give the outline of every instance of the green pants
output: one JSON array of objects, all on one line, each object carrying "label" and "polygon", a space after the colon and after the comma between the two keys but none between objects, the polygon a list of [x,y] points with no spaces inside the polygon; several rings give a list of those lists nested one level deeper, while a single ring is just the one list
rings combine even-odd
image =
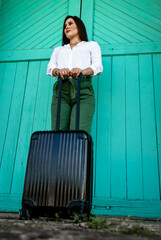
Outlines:
[{"label": "green pants", "polygon": [[[64,79],[62,85],[61,105],[60,120],[60,130],[75,130],[76,113],[77,95],[77,79]],[[90,133],[91,129],[92,119],[94,114],[95,106],[95,102],[94,91],[92,85],[90,76],[86,78],[81,78],[80,97],[80,113],[79,126],[79,130],[84,130],[89,133]],[[56,130],[57,103],[58,105],[58,80],[54,85],[53,90],[53,94],[51,108],[51,124],[52,130]]]}]

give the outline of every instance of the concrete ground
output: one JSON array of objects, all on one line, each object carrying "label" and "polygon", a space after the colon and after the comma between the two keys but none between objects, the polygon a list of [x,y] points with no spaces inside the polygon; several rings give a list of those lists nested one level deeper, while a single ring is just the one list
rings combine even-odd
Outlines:
[{"label": "concrete ground", "polygon": [[81,221],[76,218],[72,220],[66,219],[52,219],[44,218],[28,220],[18,220],[18,213],[0,213],[0,239],[3,240],[9,239],[14,240],[38,240],[42,239],[53,240],[92,240],[94,239],[99,240],[105,240],[103,239],[114,240],[118,239],[121,240],[128,240],[126,239],[136,240],[161,239],[161,220],[154,221],[150,220],[138,219],[133,219],[126,217],[95,217],[90,220],[90,222],[85,221]]}]

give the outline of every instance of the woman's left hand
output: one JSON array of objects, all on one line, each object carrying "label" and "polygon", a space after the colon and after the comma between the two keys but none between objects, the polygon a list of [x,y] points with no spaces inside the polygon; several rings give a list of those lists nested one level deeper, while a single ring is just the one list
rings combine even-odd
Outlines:
[{"label": "woman's left hand", "polygon": [[78,77],[82,71],[82,69],[78,68],[73,68],[70,72],[70,76],[73,77]]}]

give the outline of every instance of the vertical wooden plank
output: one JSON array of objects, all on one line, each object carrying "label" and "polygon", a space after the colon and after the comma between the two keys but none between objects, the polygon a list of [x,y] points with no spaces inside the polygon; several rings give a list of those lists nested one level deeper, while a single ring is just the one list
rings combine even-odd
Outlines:
[{"label": "vertical wooden plank", "polygon": [[96,180],[94,176],[95,176],[96,168],[96,156],[97,140],[97,119],[98,115],[97,117],[98,105],[98,85],[99,77],[97,76],[92,79],[92,83],[94,91],[95,97],[95,111],[92,122],[91,130],[91,134],[93,142],[93,194],[95,194],[95,190]]},{"label": "vertical wooden plank", "polygon": [[97,129],[97,146],[96,155],[97,153],[96,160],[96,174],[95,176],[96,180],[95,197],[110,197],[110,149],[111,119],[111,57],[103,57],[103,66],[105,66],[104,70],[99,78],[98,97],[98,108]]},{"label": "vertical wooden plank", "polygon": [[6,65],[6,63],[0,63],[0,94],[1,96],[1,91],[4,78],[5,69]]},{"label": "vertical wooden plank", "polygon": [[40,68],[39,80],[38,85],[37,95],[35,100],[36,102],[35,108],[33,125],[32,132],[36,131],[45,130],[47,114],[47,109],[49,102],[48,103],[49,99],[48,100],[49,90],[50,80],[49,78],[46,74],[46,70],[48,62],[49,61],[41,61]]},{"label": "vertical wooden plank", "polygon": [[80,17],[80,12],[81,8],[80,10],[81,4],[81,0],[69,0],[69,4],[68,15],[76,16]]},{"label": "vertical wooden plank", "polygon": [[160,187],[160,200],[161,198],[161,93],[160,95],[161,91],[161,54],[154,54],[153,57],[153,65],[154,83],[154,89],[155,99],[156,117],[156,124],[157,144],[158,162],[158,171],[159,177],[160,183],[159,181]]},{"label": "vertical wooden plank", "polygon": [[141,144],[141,137],[140,114],[140,110],[139,83],[138,60],[138,56],[126,56],[126,131],[127,153],[127,181],[128,199],[143,199],[143,184],[142,167]]},{"label": "vertical wooden plank", "polygon": [[2,6],[2,0],[0,0],[0,10]]},{"label": "vertical wooden plank", "polygon": [[53,89],[54,83],[58,80],[48,76],[50,83],[49,89],[48,102],[47,114],[46,125],[46,130],[51,130],[51,105],[53,93]]},{"label": "vertical wooden plank", "polygon": [[38,82],[39,78],[40,62],[38,61],[30,61],[29,64],[28,74],[25,93],[24,100],[22,115],[20,128],[16,154],[15,159],[15,164],[13,176],[12,190],[10,191],[14,194],[21,194],[23,190],[24,179],[25,175],[28,152],[31,134],[32,132],[34,115],[35,111],[35,103],[36,99]]},{"label": "vertical wooden plank", "polygon": [[6,66],[5,70],[3,83],[1,88],[0,103],[0,125],[1,126],[0,129],[0,165],[1,167],[2,160],[3,150],[5,142],[6,134],[8,125],[8,121],[10,112],[10,108],[12,100],[13,91],[14,85],[15,75],[16,71],[17,63],[7,63]]},{"label": "vertical wooden plank", "polygon": [[113,56],[112,75],[112,112],[111,135],[111,197],[114,198],[122,198],[122,199],[126,198],[126,157],[125,152],[126,154],[125,143],[125,56],[115,56],[114,58]]},{"label": "vertical wooden plank", "polygon": [[152,200],[156,199],[156,200],[160,199],[159,188],[158,164],[157,148],[156,144],[156,121],[155,117],[154,98],[153,78],[152,67],[152,58],[150,54],[146,54],[148,55],[141,55],[139,56],[140,64],[140,87],[141,109],[141,116],[142,138],[142,143],[143,165],[143,170],[144,192],[144,199]]},{"label": "vertical wooden plank", "polygon": [[20,122],[24,93],[25,88],[26,78],[28,63],[26,62],[19,62],[17,65],[14,88],[13,91],[13,95],[10,110],[8,124],[6,134],[5,142],[3,150],[2,162],[2,166],[1,167],[2,172],[0,175],[0,193],[9,193],[10,191],[10,187],[12,179],[12,174],[14,166],[15,152],[16,152],[17,142],[19,131]]},{"label": "vertical wooden plank", "polygon": [[93,38],[93,20],[94,4],[94,0],[86,1],[87,0],[82,0],[81,16],[81,18],[85,25],[87,31],[88,39],[88,40],[92,40]]}]

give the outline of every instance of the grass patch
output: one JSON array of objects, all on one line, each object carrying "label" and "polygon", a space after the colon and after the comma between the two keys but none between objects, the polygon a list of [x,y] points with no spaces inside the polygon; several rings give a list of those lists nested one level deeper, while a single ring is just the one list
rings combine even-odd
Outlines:
[{"label": "grass patch", "polygon": [[107,228],[106,224],[106,220],[102,218],[98,217],[91,217],[90,221],[88,223],[88,227],[94,229],[99,229],[103,230]]},{"label": "grass patch", "polygon": [[135,225],[130,228],[120,228],[120,232],[127,235],[135,235],[133,234],[140,236],[145,236],[149,237],[149,236],[153,237],[157,235],[156,234],[152,232],[148,229],[144,227],[139,225],[138,223],[137,225]]}]

